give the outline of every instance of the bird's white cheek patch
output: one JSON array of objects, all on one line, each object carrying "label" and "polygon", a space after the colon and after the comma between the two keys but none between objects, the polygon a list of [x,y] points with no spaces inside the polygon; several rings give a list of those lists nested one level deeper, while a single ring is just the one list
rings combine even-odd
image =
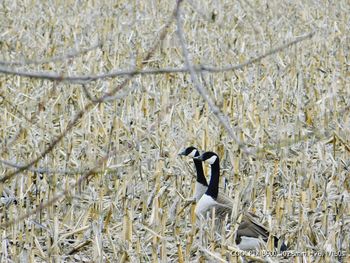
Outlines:
[{"label": "bird's white cheek patch", "polygon": [[213,156],[206,160],[209,164],[213,164],[217,159],[217,156],[213,155],[215,156]]},{"label": "bird's white cheek patch", "polygon": [[193,158],[194,157],[195,157],[197,151],[196,150],[192,150],[192,152],[188,155]]},{"label": "bird's white cheek patch", "polygon": [[205,194],[200,198],[200,199],[196,206],[195,211],[195,212],[198,217],[199,215],[204,213],[209,209],[214,206],[217,205],[217,202],[211,197]]}]

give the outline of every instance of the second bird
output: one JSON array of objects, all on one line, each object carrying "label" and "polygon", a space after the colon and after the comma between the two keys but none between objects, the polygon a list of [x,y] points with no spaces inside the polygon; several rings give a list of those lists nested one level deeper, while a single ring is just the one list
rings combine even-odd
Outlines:
[{"label": "second bird", "polygon": [[[213,152],[206,152],[193,159],[208,162],[211,166],[211,179],[207,190],[197,203],[195,211],[196,215],[200,217],[206,213],[209,210],[215,207],[216,212],[215,215],[220,219],[230,218],[232,212],[233,204],[232,199],[226,198],[224,199],[220,198],[218,184],[219,186],[220,166],[220,160],[218,155]],[[255,219],[256,215],[249,213],[245,213],[242,218],[242,220],[237,230],[236,237],[236,243],[240,249],[247,250],[256,249],[260,247],[262,241],[267,242],[269,235],[267,228]],[[279,247],[279,241],[277,237],[273,236],[274,242],[274,246]],[[282,242],[280,246],[280,250],[283,251],[287,249],[286,245]]]}]

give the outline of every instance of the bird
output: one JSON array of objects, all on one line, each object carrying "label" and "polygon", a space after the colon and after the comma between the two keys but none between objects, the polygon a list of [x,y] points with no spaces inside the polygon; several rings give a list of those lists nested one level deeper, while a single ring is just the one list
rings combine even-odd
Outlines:
[{"label": "bird", "polygon": [[[198,202],[202,195],[207,191],[208,185],[207,181],[204,174],[202,163],[202,161],[195,159],[193,159],[196,171],[196,180],[194,196],[195,201]],[[192,157],[192,158],[200,156],[198,149],[193,146],[189,146],[183,150],[178,153],[179,155]]]},{"label": "bird", "polygon": [[[233,205],[233,200],[229,198],[222,199],[220,197],[218,185],[219,185],[220,167],[220,157],[214,152],[209,151],[193,158],[194,160],[198,160],[209,163],[211,167],[211,178],[207,190],[196,204],[195,212],[198,217],[200,217],[210,210],[215,207],[215,215],[220,221],[231,216]],[[243,250],[254,250],[259,248],[261,244],[261,241],[267,242],[270,234],[266,227],[257,220],[258,217],[252,213],[248,212],[242,214],[242,218],[237,230],[235,241],[238,247]],[[279,239],[273,235],[274,242],[274,246],[278,248]],[[280,247],[280,251],[284,251],[288,248],[283,241]]]},{"label": "bird", "polygon": [[[200,153],[198,149],[193,146],[189,146],[178,153],[178,155],[183,156],[188,156],[193,158],[194,163],[196,171],[196,178],[195,191],[193,199],[197,202],[198,202],[203,195],[207,190],[208,188],[208,184],[203,170],[202,161],[194,158],[200,156]],[[219,194],[219,200],[223,200],[223,202],[229,202],[231,199],[225,193],[221,192]]]}]

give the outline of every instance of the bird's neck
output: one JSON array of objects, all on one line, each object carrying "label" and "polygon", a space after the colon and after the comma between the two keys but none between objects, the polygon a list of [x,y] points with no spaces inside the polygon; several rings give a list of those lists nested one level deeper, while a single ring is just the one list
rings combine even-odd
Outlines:
[{"label": "bird's neck", "polygon": [[211,177],[209,185],[207,190],[206,193],[208,195],[215,199],[218,197],[219,178],[220,169],[219,160],[217,160],[212,164],[211,165]]},{"label": "bird's neck", "polygon": [[197,174],[197,182],[205,186],[209,186],[208,185],[206,178],[205,179],[202,163],[202,161],[198,160],[194,160],[194,162]]}]

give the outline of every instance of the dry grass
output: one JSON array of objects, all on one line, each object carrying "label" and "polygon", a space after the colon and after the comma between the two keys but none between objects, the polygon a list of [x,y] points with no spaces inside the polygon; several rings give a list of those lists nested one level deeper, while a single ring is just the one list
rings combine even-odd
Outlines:
[{"label": "dry grass", "polygon": [[[192,194],[194,183],[192,163],[177,156],[178,149],[191,145],[218,152],[224,172],[227,193],[234,197],[237,210],[249,209],[257,213],[276,235],[284,237],[290,245],[291,255],[284,258],[262,254],[243,257],[267,262],[350,262],[350,182],[349,178],[350,126],[349,108],[350,86],[349,64],[350,6],[348,1],[234,1],[192,1],[184,1],[178,9],[181,20],[174,18],[175,3],[168,1],[99,1],[67,2],[3,1],[0,8],[0,146],[1,150],[0,181],[1,202],[0,209],[1,262],[134,262],[243,261],[231,236],[218,238],[211,223],[200,227],[196,224],[193,206],[183,207]],[[176,24],[183,25],[182,30],[176,31]],[[295,40],[300,42],[283,46]]]}]

